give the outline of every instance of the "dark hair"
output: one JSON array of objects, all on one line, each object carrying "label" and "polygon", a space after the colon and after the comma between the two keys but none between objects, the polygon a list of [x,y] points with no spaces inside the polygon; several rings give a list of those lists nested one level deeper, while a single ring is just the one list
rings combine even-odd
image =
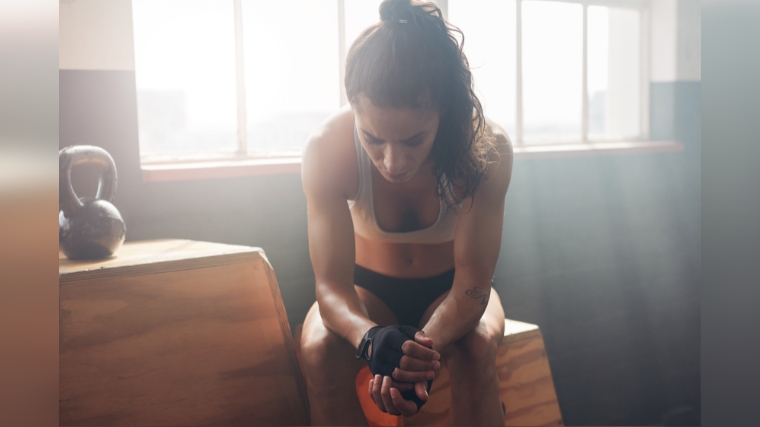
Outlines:
[{"label": "dark hair", "polygon": [[[438,131],[431,153],[435,161],[433,172],[437,180],[437,192],[440,197],[455,188],[461,191],[461,198],[452,191],[456,204],[474,193],[485,174],[489,155],[495,147],[489,134],[481,105],[473,89],[473,80],[464,51],[464,33],[444,19],[440,9],[435,4],[406,0],[384,0],[379,7],[380,21],[364,30],[351,47],[347,56],[345,83],[348,100],[354,105],[362,94],[378,107],[398,108],[403,107],[434,109],[441,114]],[[455,38],[456,33],[461,37],[461,43]]]}]

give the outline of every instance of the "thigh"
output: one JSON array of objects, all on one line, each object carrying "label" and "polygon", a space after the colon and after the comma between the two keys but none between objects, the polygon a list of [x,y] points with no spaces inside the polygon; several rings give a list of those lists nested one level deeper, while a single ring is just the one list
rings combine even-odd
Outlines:
[{"label": "thigh", "polygon": [[489,338],[498,346],[503,339],[505,327],[505,314],[498,294],[492,286],[489,302],[480,322],[485,326]]},{"label": "thigh", "polygon": [[320,393],[338,393],[350,389],[350,385],[354,383],[356,375],[367,363],[362,360],[356,359],[353,345],[325,326],[321,317],[318,303],[314,302],[303,323],[300,341],[300,364],[309,390]]}]

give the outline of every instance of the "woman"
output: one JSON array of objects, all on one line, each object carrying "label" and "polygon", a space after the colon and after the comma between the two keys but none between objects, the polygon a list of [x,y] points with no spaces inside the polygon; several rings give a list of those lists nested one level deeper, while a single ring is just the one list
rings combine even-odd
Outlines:
[{"label": "woman", "polygon": [[500,247],[505,197],[511,176],[512,150],[508,136],[497,125],[487,123],[475,93],[468,64],[454,33],[459,31],[446,23],[433,3],[387,0],[380,5],[380,21],[366,29],[353,44],[347,58],[345,85],[349,104],[313,132],[303,155],[302,178],[308,206],[309,247],[316,278],[316,301],[305,318],[302,335],[302,365],[306,381],[313,425],[367,425],[355,392],[355,375],[367,363],[374,374],[368,392],[380,409],[394,415],[412,416],[427,399],[429,382],[442,363],[448,367],[451,384],[450,424],[505,425],[495,368],[496,351],[504,332],[504,312],[491,282]]}]

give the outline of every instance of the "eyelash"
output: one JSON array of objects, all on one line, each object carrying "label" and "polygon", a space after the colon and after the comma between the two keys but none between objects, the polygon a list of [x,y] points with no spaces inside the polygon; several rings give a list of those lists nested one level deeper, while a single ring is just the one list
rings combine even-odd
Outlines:
[{"label": "eyelash", "polygon": [[[423,141],[420,139],[414,141],[405,143],[404,144],[409,147],[416,147],[422,144]],[[381,145],[385,142],[383,141],[379,141],[366,137],[366,140],[368,144],[373,145]]]}]

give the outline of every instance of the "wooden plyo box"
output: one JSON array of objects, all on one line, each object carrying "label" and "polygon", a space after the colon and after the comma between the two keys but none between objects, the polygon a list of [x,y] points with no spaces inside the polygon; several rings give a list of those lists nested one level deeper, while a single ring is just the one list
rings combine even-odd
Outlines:
[{"label": "wooden plyo box", "polygon": [[[541,333],[538,326],[505,318],[505,335],[498,349],[496,364],[499,381],[500,399],[504,405],[506,426],[562,426],[563,422]],[[421,409],[419,413],[411,417],[394,416],[381,412],[368,395],[369,382],[372,376],[367,366],[361,369],[356,378],[356,390],[361,406],[370,426],[443,426],[447,425],[450,402],[450,385],[447,368],[443,366],[436,377],[429,395],[429,401]],[[300,342],[302,325],[298,325],[295,332],[296,348],[300,355]]]},{"label": "wooden plyo box", "polygon": [[[504,405],[506,426],[562,426],[563,422],[541,333],[538,326],[505,318],[505,335],[498,349],[496,364],[499,386],[500,399]],[[443,426],[447,423],[450,400],[450,386],[447,368],[442,367],[432,387],[428,403],[422,407],[419,413],[403,420],[402,426]],[[366,393],[369,381],[363,389]]]},{"label": "wooden plyo box", "polygon": [[308,408],[292,337],[274,273],[262,249],[182,240],[157,240],[125,244],[113,259],[95,262],[75,262],[59,256],[60,312],[60,351],[59,425],[199,426],[204,425],[308,425]]}]

